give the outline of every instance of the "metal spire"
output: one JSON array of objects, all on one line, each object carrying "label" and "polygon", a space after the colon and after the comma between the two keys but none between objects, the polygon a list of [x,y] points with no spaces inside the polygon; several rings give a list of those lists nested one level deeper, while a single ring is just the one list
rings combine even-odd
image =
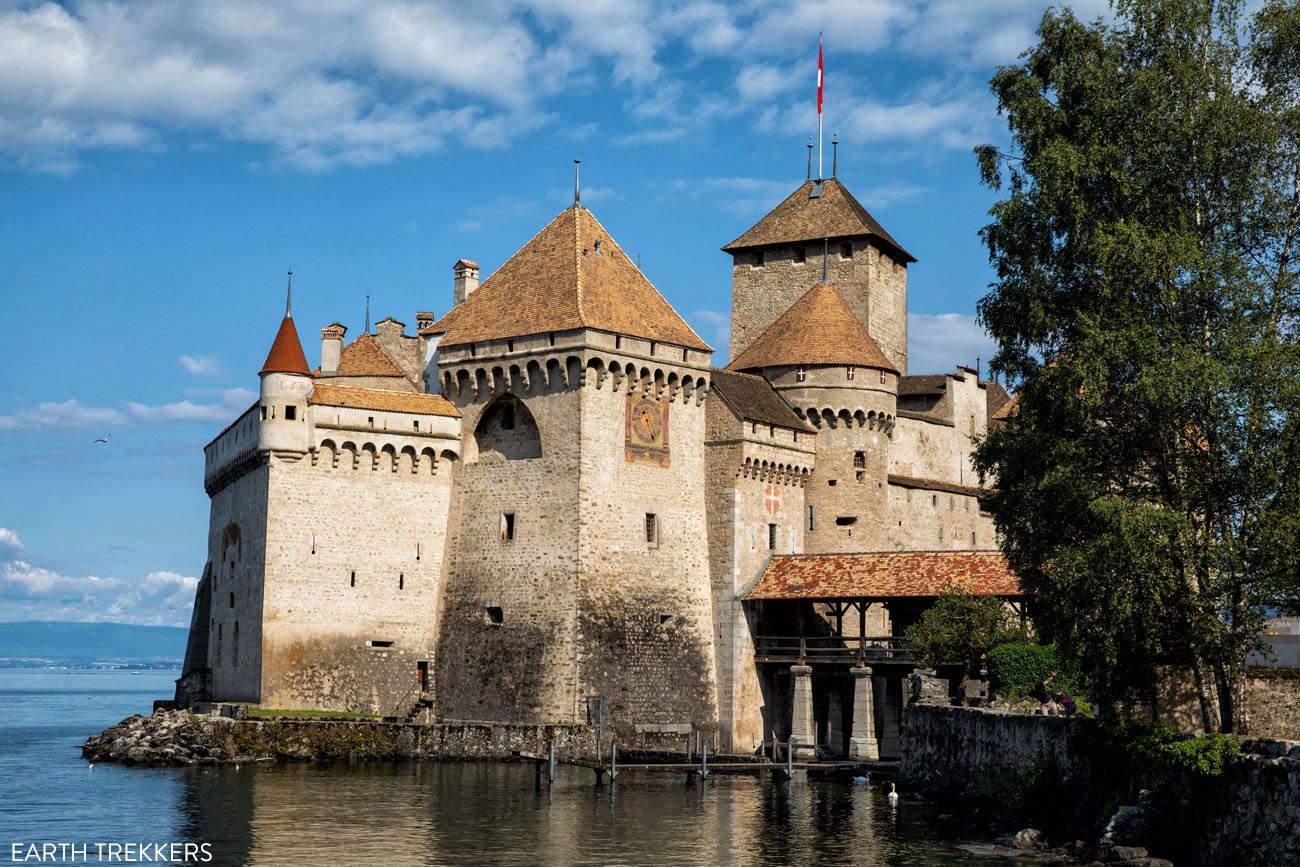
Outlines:
[{"label": "metal spire", "polygon": [[364,333],[370,333],[370,294],[366,293],[365,318],[365,324]]},{"label": "metal spire", "polygon": [[838,134],[834,132],[832,141],[833,149],[833,159],[832,178],[837,178],[837,163],[838,141]]},{"label": "metal spire", "polygon": [[575,170],[574,189],[574,203],[575,207],[581,206],[580,189],[580,181],[579,170],[581,159],[574,159]]},{"label": "metal spire", "polygon": [[293,272],[291,266],[290,266],[287,273],[288,275],[288,282],[286,294],[286,318],[291,318],[292,281]]},{"label": "metal spire", "polygon": [[807,160],[807,179],[811,181],[811,166],[813,146],[811,134],[808,138],[808,142],[806,146],[808,151]]}]

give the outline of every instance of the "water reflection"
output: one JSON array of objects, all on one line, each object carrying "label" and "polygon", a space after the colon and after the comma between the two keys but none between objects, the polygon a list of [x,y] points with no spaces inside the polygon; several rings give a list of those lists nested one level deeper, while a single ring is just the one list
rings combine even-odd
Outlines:
[{"label": "water reflection", "polygon": [[183,837],[211,843],[218,864],[295,865],[306,863],[451,865],[790,864],[924,865],[997,863],[958,850],[963,839],[922,804],[907,803],[891,811],[878,788],[797,779],[789,783],[746,777],[713,776],[705,783],[684,784],[679,776],[624,772],[616,785],[594,786],[591,772],[562,768],[553,789],[535,793],[531,766],[496,764],[373,764],[325,766],[290,765],[182,771]]}]

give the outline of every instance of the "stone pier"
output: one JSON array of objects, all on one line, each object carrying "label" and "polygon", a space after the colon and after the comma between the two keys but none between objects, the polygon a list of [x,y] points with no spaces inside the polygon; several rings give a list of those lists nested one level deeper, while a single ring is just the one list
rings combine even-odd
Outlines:
[{"label": "stone pier", "polygon": [[874,699],[872,685],[872,669],[868,667],[855,667],[849,668],[854,680],[852,731],[849,742],[849,758],[867,761],[875,761],[880,759],[879,745],[875,733]]},{"label": "stone pier", "polygon": [[793,665],[790,669],[793,684],[792,719],[790,739],[795,745],[795,760],[814,759],[816,754],[815,744],[816,740],[812,686],[812,667],[807,665]]}]

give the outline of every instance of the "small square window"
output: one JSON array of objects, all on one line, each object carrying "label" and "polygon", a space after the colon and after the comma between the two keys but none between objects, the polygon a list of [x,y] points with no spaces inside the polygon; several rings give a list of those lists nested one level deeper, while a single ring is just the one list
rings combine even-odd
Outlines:
[{"label": "small square window", "polygon": [[660,612],[658,615],[658,622],[660,626],[667,626],[673,619],[673,614],[666,612]]},{"label": "small square window", "polygon": [[865,468],[865,451],[856,451],[854,454],[853,465],[855,469],[861,469]]},{"label": "small square window", "polygon": [[499,626],[503,625],[503,608],[498,604],[486,606],[484,610],[484,622],[489,625]]},{"label": "small square window", "polygon": [[291,405],[285,407],[285,414],[284,416],[286,420],[296,420],[296,406]]},{"label": "small square window", "polygon": [[417,431],[419,430],[419,426],[420,424],[418,420],[414,420],[413,425],[413,429]]},{"label": "small square window", "polygon": [[854,255],[853,246],[851,242],[845,242],[840,244],[840,257],[843,259],[852,259]]},{"label": "small square window", "polygon": [[755,252],[753,255],[752,265],[756,268],[761,268],[765,266],[765,256],[764,252],[760,250]]},{"label": "small square window", "polygon": [[513,541],[515,533],[515,514],[511,512],[502,513],[500,525],[500,537],[502,541],[507,542]]},{"label": "small square window", "polygon": [[659,541],[659,527],[656,513],[646,513],[644,524],[646,542],[649,547],[658,547]]},{"label": "small square window", "polygon": [[792,256],[794,263],[801,264],[805,262],[806,258],[806,250],[802,247],[795,247],[792,252]]}]

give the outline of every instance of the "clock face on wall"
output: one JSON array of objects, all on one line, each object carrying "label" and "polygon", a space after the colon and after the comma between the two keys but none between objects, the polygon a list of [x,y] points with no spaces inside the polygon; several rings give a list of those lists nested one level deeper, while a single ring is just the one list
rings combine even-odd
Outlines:
[{"label": "clock face on wall", "polygon": [[653,464],[662,467],[669,466],[668,436],[667,427],[669,407],[667,402],[643,395],[629,395],[627,399],[625,456],[628,462]]}]

